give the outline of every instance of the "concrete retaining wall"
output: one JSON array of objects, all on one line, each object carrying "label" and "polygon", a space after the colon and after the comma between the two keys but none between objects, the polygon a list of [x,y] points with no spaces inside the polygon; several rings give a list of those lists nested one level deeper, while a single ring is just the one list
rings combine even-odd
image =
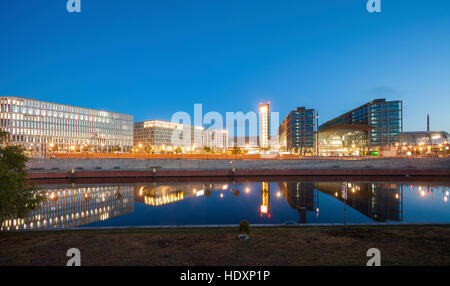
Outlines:
[{"label": "concrete retaining wall", "polygon": [[431,158],[427,159],[383,159],[361,160],[238,160],[234,162],[226,160],[176,160],[160,159],[156,160],[152,159],[33,159],[28,162],[28,167],[31,172],[44,171],[69,171],[73,169],[78,171],[111,170],[153,170],[155,167],[158,171],[165,170],[232,170],[233,166],[237,170],[318,170],[351,169],[355,170],[362,169],[401,169],[424,170],[450,170],[450,158]]},{"label": "concrete retaining wall", "polygon": [[29,172],[29,178],[38,180],[47,179],[68,179],[93,178],[146,178],[169,177],[239,177],[262,176],[406,176],[437,176],[450,179],[450,159],[433,158],[431,159],[387,159],[365,160],[239,160],[234,162],[225,160],[199,160],[141,159],[35,159],[28,162]]}]

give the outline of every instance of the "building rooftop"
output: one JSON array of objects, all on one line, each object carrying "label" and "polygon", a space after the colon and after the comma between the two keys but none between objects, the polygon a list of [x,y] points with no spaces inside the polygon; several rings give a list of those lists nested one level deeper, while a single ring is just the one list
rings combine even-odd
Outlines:
[{"label": "building rooftop", "polygon": [[135,118],[134,117],[133,115],[126,114],[118,112],[105,110],[101,109],[97,109],[91,108],[82,107],[74,105],[58,103],[47,101],[38,100],[38,99],[29,98],[14,96],[0,96],[0,98],[4,98],[18,100],[27,100],[32,101],[49,104],[63,106],[71,107],[81,109],[92,111],[100,112],[104,112],[117,114],[126,116]]}]

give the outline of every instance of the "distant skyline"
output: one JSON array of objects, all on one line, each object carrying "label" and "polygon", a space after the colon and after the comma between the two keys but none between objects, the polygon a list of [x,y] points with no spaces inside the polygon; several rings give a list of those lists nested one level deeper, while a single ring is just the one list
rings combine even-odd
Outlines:
[{"label": "distant skyline", "polygon": [[260,102],[271,101],[271,111],[280,112],[280,123],[289,112],[300,106],[318,109],[320,114],[320,124],[369,101],[379,98],[404,101],[404,131],[426,131],[426,116],[429,112],[432,131],[449,131],[450,113],[450,1],[442,0],[418,1],[382,1],[382,12],[370,14],[366,9],[366,0],[337,1],[333,0],[311,1],[236,0],[220,1],[196,0],[142,1],[133,0],[101,1],[82,0],[82,13],[70,13],[66,12],[66,1],[17,0],[0,2],[0,96],[14,96],[135,115],[135,121],[158,119],[170,121],[173,112],[184,111],[193,115],[194,104],[203,103],[203,112],[217,111],[224,116],[226,112],[257,112]]}]

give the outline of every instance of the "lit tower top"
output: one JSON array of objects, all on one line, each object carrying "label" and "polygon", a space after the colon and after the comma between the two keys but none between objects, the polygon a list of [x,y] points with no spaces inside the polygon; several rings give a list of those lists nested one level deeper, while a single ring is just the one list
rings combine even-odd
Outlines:
[{"label": "lit tower top", "polygon": [[266,103],[267,104],[260,103],[259,108],[259,143],[261,148],[269,148],[269,132],[270,128],[269,124],[270,120],[270,102]]}]

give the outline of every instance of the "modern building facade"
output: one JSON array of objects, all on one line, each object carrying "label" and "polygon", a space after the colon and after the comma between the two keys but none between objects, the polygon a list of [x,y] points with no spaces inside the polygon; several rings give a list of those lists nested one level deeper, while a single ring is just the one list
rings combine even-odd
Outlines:
[{"label": "modern building facade", "polygon": [[149,145],[165,151],[174,151],[178,146],[188,151],[203,148],[203,144],[204,128],[199,126],[195,126],[184,124],[180,124],[156,120],[149,121],[137,122],[134,125],[134,146],[145,146]]},{"label": "modern building facade", "polygon": [[270,146],[269,142],[270,138],[270,103],[266,103],[266,104],[261,103],[259,107],[259,139],[260,147],[263,148],[269,148]]},{"label": "modern building facade", "polygon": [[133,116],[124,114],[78,107],[41,101],[32,99],[15,97],[0,97],[0,128],[4,130],[10,134],[11,143],[23,145],[31,155],[41,156],[51,152],[73,152],[82,150],[89,151],[107,151],[117,146],[123,151],[130,151],[133,145]]},{"label": "modern building facade", "polygon": [[279,139],[280,147],[285,149],[285,150],[302,154],[313,151],[314,147],[314,139],[316,113],[316,109],[307,109],[304,107],[299,107],[295,110],[291,111],[283,121],[279,128]]},{"label": "modern building facade", "polygon": [[431,145],[448,144],[450,137],[449,133],[444,131],[420,131],[416,132],[403,132],[403,141],[404,145],[410,145],[414,146],[423,145]]},{"label": "modern building facade", "polygon": [[357,156],[367,154],[370,150],[368,141],[369,135],[369,131],[374,128],[372,126],[361,124],[345,124],[341,125],[337,125],[317,132],[316,136],[317,142],[316,146],[318,155],[333,156]]},{"label": "modern building facade", "polygon": [[387,101],[384,99],[376,99],[335,118],[319,126],[319,132],[332,128],[338,128],[341,126],[352,126],[363,125],[371,127],[367,132],[367,140],[369,147],[380,146],[391,146],[402,143],[403,126],[402,101]]},{"label": "modern building facade", "polygon": [[208,129],[204,131],[203,145],[214,150],[223,150],[228,148],[228,134],[227,130],[209,129]]}]

